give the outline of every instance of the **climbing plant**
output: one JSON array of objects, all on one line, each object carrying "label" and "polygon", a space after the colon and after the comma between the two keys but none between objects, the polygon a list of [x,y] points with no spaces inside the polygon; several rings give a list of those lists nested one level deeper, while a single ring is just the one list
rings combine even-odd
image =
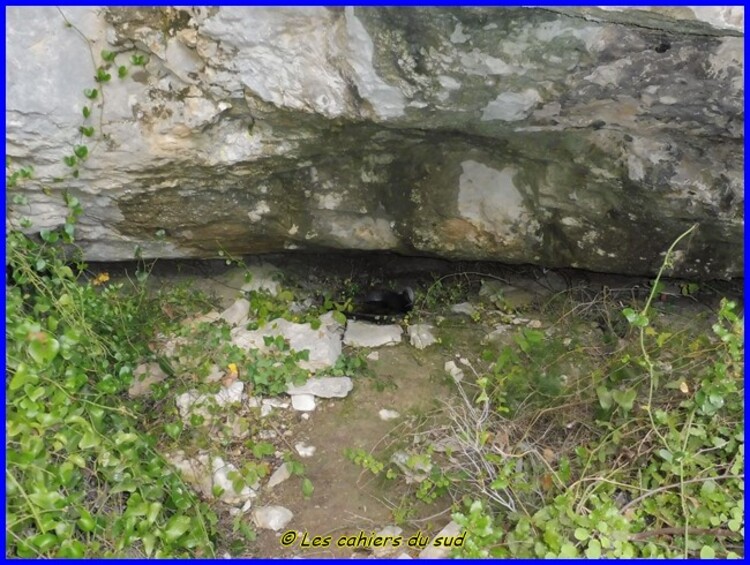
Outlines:
[{"label": "climbing plant", "polygon": [[[149,353],[147,342],[163,317],[156,301],[148,297],[143,284],[108,284],[108,275],[86,278],[86,266],[76,251],[75,227],[83,211],[78,198],[64,188],[66,179],[76,178],[103,134],[103,98],[115,75],[124,80],[132,66],[145,66],[148,57],[139,53],[130,53],[128,66],[117,61],[127,55],[103,50],[98,57],[91,52],[95,83],[82,92],[86,102],[71,153],[63,158],[70,174],[55,180],[68,214],[58,227],[42,229],[33,237],[19,230],[34,227],[31,219],[22,216],[28,204],[20,189],[39,189],[51,195],[51,188],[35,182],[32,167],[6,162],[6,185],[14,216],[6,243],[6,425],[7,437],[6,496],[6,557],[176,556],[214,556],[216,515],[210,507],[198,499],[155,449],[156,438],[139,429],[139,414],[126,407],[123,394],[132,383],[135,363]],[[89,40],[60,12],[65,25],[81,36],[91,51]],[[100,111],[97,125],[92,122],[95,107]]]}]

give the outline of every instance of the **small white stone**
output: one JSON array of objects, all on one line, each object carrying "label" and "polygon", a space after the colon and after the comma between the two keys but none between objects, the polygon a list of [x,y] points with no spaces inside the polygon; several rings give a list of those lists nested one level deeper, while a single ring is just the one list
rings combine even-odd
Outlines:
[{"label": "small white stone", "polygon": [[464,374],[463,370],[459,369],[454,361],[449,361],[444,364],[444,369],[453,379],[456,383],[460,383],[464,379]]},{"label": "small white stone", "polygon": [[379,359],[379,352],[377,351],[372,351],[365,357],[369,360],[374,361],[378,361]]},{"label": "small white stone", "polygon": [[476,309],[470,302],[464,302],[451,306],[451,312],[459,314],[464,314],[471,317],[476,313]]},{"label": "small white stone", "polygon": [[302,442],[295,443],[295,449],[301,457],[309,457],[313,456],[316,450],[316,446],[309,446]]},{"label": "small white stone", "polygon": [[253,519],[257,527],[277,531],[285,527],[290,522],[293,517],[293,513],[287,508],[280,506],[267,506],[256,509],[253,513]]},{"label": "small white stone", "polygon": [[266,417],[272,412],[274,408],[278,408],[285,409],[289,407],[289,402],[284,401],[280,399],[272,398],[262,399],[261,413],[261,417]]},{"label": "small white stone", "polygon": [[241,381],[235,381],[228,387],[226,387],[219,391],[215,396],[216,403],[220,408],[231,404],[240,403],[242,399],[242,394],[244,390],[244,383]]},{"label": "small white stone", "polygon": [[[388,537],[386,536],[394,537],[399,536],[403,531],[401,527],[390,525],[385,527],[375,534],[379,537]],[[375,547],[372,554],[376,557],[384,557],[394,552],[396,548],[389,544],[381,547]]]},{"label": "small white stone", "polygon": [[386,421],[396,419],[400,417],[400,415],[397,411],[393,410],[385,409],[381,409],[378,414],[381,420]]},{"label": "small white stone", "polygon": [[[306,412],[300,415],[303,420],[309,420],[310,416],[310,414]],[[288,436],[286,435],[291,436],[291,431],[287,432],[283,435]]]},{"label": "small white stone", "polygon": [[266,485],[266,489],[271,489],[291,477],[291,472],[287,463],[284,463],[278,468],[274,472],[269,479]]},{"label": "small white stone", "polygon": [[303,412],[307,412],[315,410],[316,406],[316,402],[314,396],[310,394],[296,394],[291,397],[292,401],[292,405],[293,409],[299,411]]},{"label": "small white stone", "polygon": [[[419,553],[419,559],[427,559],[444,558],[448,556],[452,548],[448,547],[436,547],[432,545],[429,545]],[[453,521],[450,521],[434,538],[441,537],[445,538],[452,537],[458,537],[461,533],[461,527]]]},{"label": "small white stone", "polygon": [[419,349],[423,349],[437,342],[437,340],[431,331],[435,328],[431,325],[427,324],[414,324],[409,327],[408,330],[411,345]]}]

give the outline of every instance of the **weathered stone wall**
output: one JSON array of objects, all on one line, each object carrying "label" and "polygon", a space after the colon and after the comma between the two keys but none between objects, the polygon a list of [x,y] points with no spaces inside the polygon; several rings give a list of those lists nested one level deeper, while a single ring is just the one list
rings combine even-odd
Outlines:
[{"label": "weathered stone wall", "polygon": [[[331,248],[398,251],[402,253],[575,267],[621,273],[654,273],[671,241],[696,222],[700,229],[682,249],[673,273],[689,277],[731,277],[743,275],[743,12],[741,8],[616,9],[198,8],[121,9],[61,8],[71,27],[56,8],[10,8],[7,13],[7,151],[15,164],[35,166],[35,180],[19,187],[30,203],[11,212],[12,217],[31,216],[35,230],[61,225],[66,215],[60,192],[65,185],[84,205],[78,240],[89,260],[130,260],[137,244],[145,257],[212,257],[221,248],[234,253]],[[124,80],[114,79],[91,117],[98,134],[78,179],[54,183],[68,168],[61,162],[78,140],[84,89],[93,87],[94,59],[102,48],[120,52],[117,61],[126,61],[132,48],[150,54],[148,65]]]}]

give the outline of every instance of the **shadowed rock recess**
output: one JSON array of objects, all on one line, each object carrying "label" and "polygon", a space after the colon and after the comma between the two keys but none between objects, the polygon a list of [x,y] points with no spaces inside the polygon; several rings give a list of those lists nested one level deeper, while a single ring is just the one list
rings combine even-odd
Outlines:
[{"label": "shadowed rock recess", "polygon": [[[14,163],[34,166],[34,180],[19,187],[30,203],[10,211],[11,218],[31,217],[34,231],[64,224],[63,185],[79,198],[84,210],[76,236],[87,260],[131,260],[138,245],[144,258],[215,257],[220,249],[236,254],[325,249],[388,250],[404,254],[535,264],[631,274],[654,274],[672,240],[696,222],[700,228],[680,248],[672,275],[696,278],[731,278],[743,275],[743,8],[607,9],[413,8],[61,8],[75,28],[70,28],[56,8],[8,8],[6,148]],[[103,105],[94,107],[93,124],[99,129],[78,179],[54,184],[67,171],[62,159],[77,142],[85,89],[95,87],[91,52],[78,31],[91,41],[93,55],[107,48],[125,62],[134,48],[149,55],[147,66],[107,85]]]}]

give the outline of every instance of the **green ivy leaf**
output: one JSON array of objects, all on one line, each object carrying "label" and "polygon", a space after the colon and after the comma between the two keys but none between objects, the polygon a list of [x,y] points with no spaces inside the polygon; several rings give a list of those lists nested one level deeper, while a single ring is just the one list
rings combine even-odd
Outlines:
[{"label": "green ivy leaf", "polygon": [[716,555],[714,548],[710,546],[706,545],[705,545],[701,548],[700,553],[701,560],[702,559],[713,559],[717,556]]},{"label": "green ivy leaf", "polygon": [[74,148],[74,152],[76,156],[77,157],[82,160],[84,160],[88,155],[88,147],[84,145],[79,145]]},{"label": "green ivy leaf", "polygon": [[101,52],[101,56],[103,60],[107,62],[111,62],[115,60],[116,54],[117,53],[106,50],[102,50]]},{"label": "green ivy leaf", "polygon": [[309,478],[304,478],[302,482],[302,493],[305,498],[310,498],[312,495],[314,490],[314,486],[312,482]]},{"label": "green ivy leaf", "polygon": [[98,435],[91,431],[86,431],[79,442],[79,449],[86,450],[100,445],[101,441]]},{"label": "green ivy leaf", "polygon": [[167,541],[173,542],[180,538],[190,527],[190,518],[183,515],[175,515],[168,521],[164,531]]},{"label": "green ivy leaf", "polygon": [[261,459],[265,456],[272,455],[275,451],[274,445],[267,442],[261,442],[254,445],[252,449],[254,455],[257,459]]},{"label": "green ivy leaf", "polygon": [[601,544],[597,539],[592,539],[589,543],[588,547],[585,552],[586,557],[594,559],[601,557],[602,551]]},{"label": "green ivy leaf", "polygon": [[128,73],[128,71],[127,67],[123,66],[119,66],[118,69],[118,77],[122,79],[126,77]]},{"label": "green ivy leaf", "polygon": [[150,533],[145,535],[141,538],[147,558],[153,554],[156,542],[156,536]]},{"label": "green ivy leaf", "polygon": [[80,511],[81,515],[77,522],[78,527],[85,532],[93,532],[96,527],[96,521],[92,516],[84,507]]},{"label": "green ivy leaf", "polygon": [[631,308],[626,308],[621,311],[625,317],[630,324],[637,327],[644,327],[648,326],[649,322],[648,317],[638,312],[636,312]]},{"label": "green ivy leaf", "polygon": [[77,558],[79,559],[85,557],[86,553],[86,546],[78,540],[72,539],[65,539],[62,543],[56,557],[65,558]]},{"label": "green ivy leaf", "polygon": [[669,450],[662,448],[657,452],[660,457],[666,461],[671,463],[673,459],[673,455],[672,454]]},{"label": "green ivy leaf", "polygon": [[74,154],[71,156],[66,156],[62,159],[66,165],[70,167],[74,167],[76,164],[77,160]]},{"label": "green ivy leaf", "polygon": [[57,510],[60,504],[64,497],[58,491],[52,491],[42,490],[29,494],[29,499],[36,505],[45,510]]},{"label": "green ivy leaf", "polygon": [[636,391],[633,389],[629,389],[625,391],[620,391],[618,390],[612,391],[612,397],[615,402],[622,408],[626,411],[632,410],[635,399],[637,395]]},{"label": "green ivy leaf", "polygon": [[96,89],[84,89],[84,94],[88,99],[93,100],[97,98],[98,96],[98,90]]},{"label": "green ivy leaf", "polygon": [[43,534],[39,534],[35,536],[30,539],[32,545],[34,545],[41,553],[45,553],[53,547],[59,543],[58,537],[54,534],[50,533],[45,533]]},{"label": "green ivy leaf", "polygon": [[29,366],[22,362],[18,366],[10,382],[9,387],[11,391],[17,390],[27,384],[34,385],[38,380],[38,376],[30,371]]},{"label": "green ivy leaf", "polygon": [[147,62],[147,58],[145,55],[137,54],[133,54],[131,57],[131,63],[135,66],[144,66]]},{"label": "green ivy leaf", "polygon": [[108,82],[111,78],[111,76],[104,68],[100,67],[97,71],[95,78],[96,81],[102,83]]},{"label": "green ivy leaf", "polygon": [[575,546],[570,543],[564,543],[560,549],[559,557],[565,557],[570,558],[577,557],[578,553]]},{"label": "green ivy leaf", "polygon": [[149,506],[147,511],[146,518],[149,524],[153,524],[156,520],[163,506],[160,502],[152,502]]},{"label": "green ivy leaf", "polygon": [[89,107],[88,106],[84,106],[82,110],[83,117],[86,119],[90,117],[91,113],[91,111]]},{"label": "green ivy leaf", "polygon": [[172,439],[177,439],[181,433],[182,429],[182,423],[169,423],[164,426],[165,433]]},{"label": "green ivy leaf", "polygon": [[28,353],[37,364],[41,366],[46,366],[54,360],[60,349],[59,341],[45,332],[38,332],[32,339],[28,347]]},{"label": "green ivy leaf", "polygon": [[601,385],[595,389],[598,397],[601,408],[605,410],[609,410],[612,405],[612,392],[604,386]]}]

